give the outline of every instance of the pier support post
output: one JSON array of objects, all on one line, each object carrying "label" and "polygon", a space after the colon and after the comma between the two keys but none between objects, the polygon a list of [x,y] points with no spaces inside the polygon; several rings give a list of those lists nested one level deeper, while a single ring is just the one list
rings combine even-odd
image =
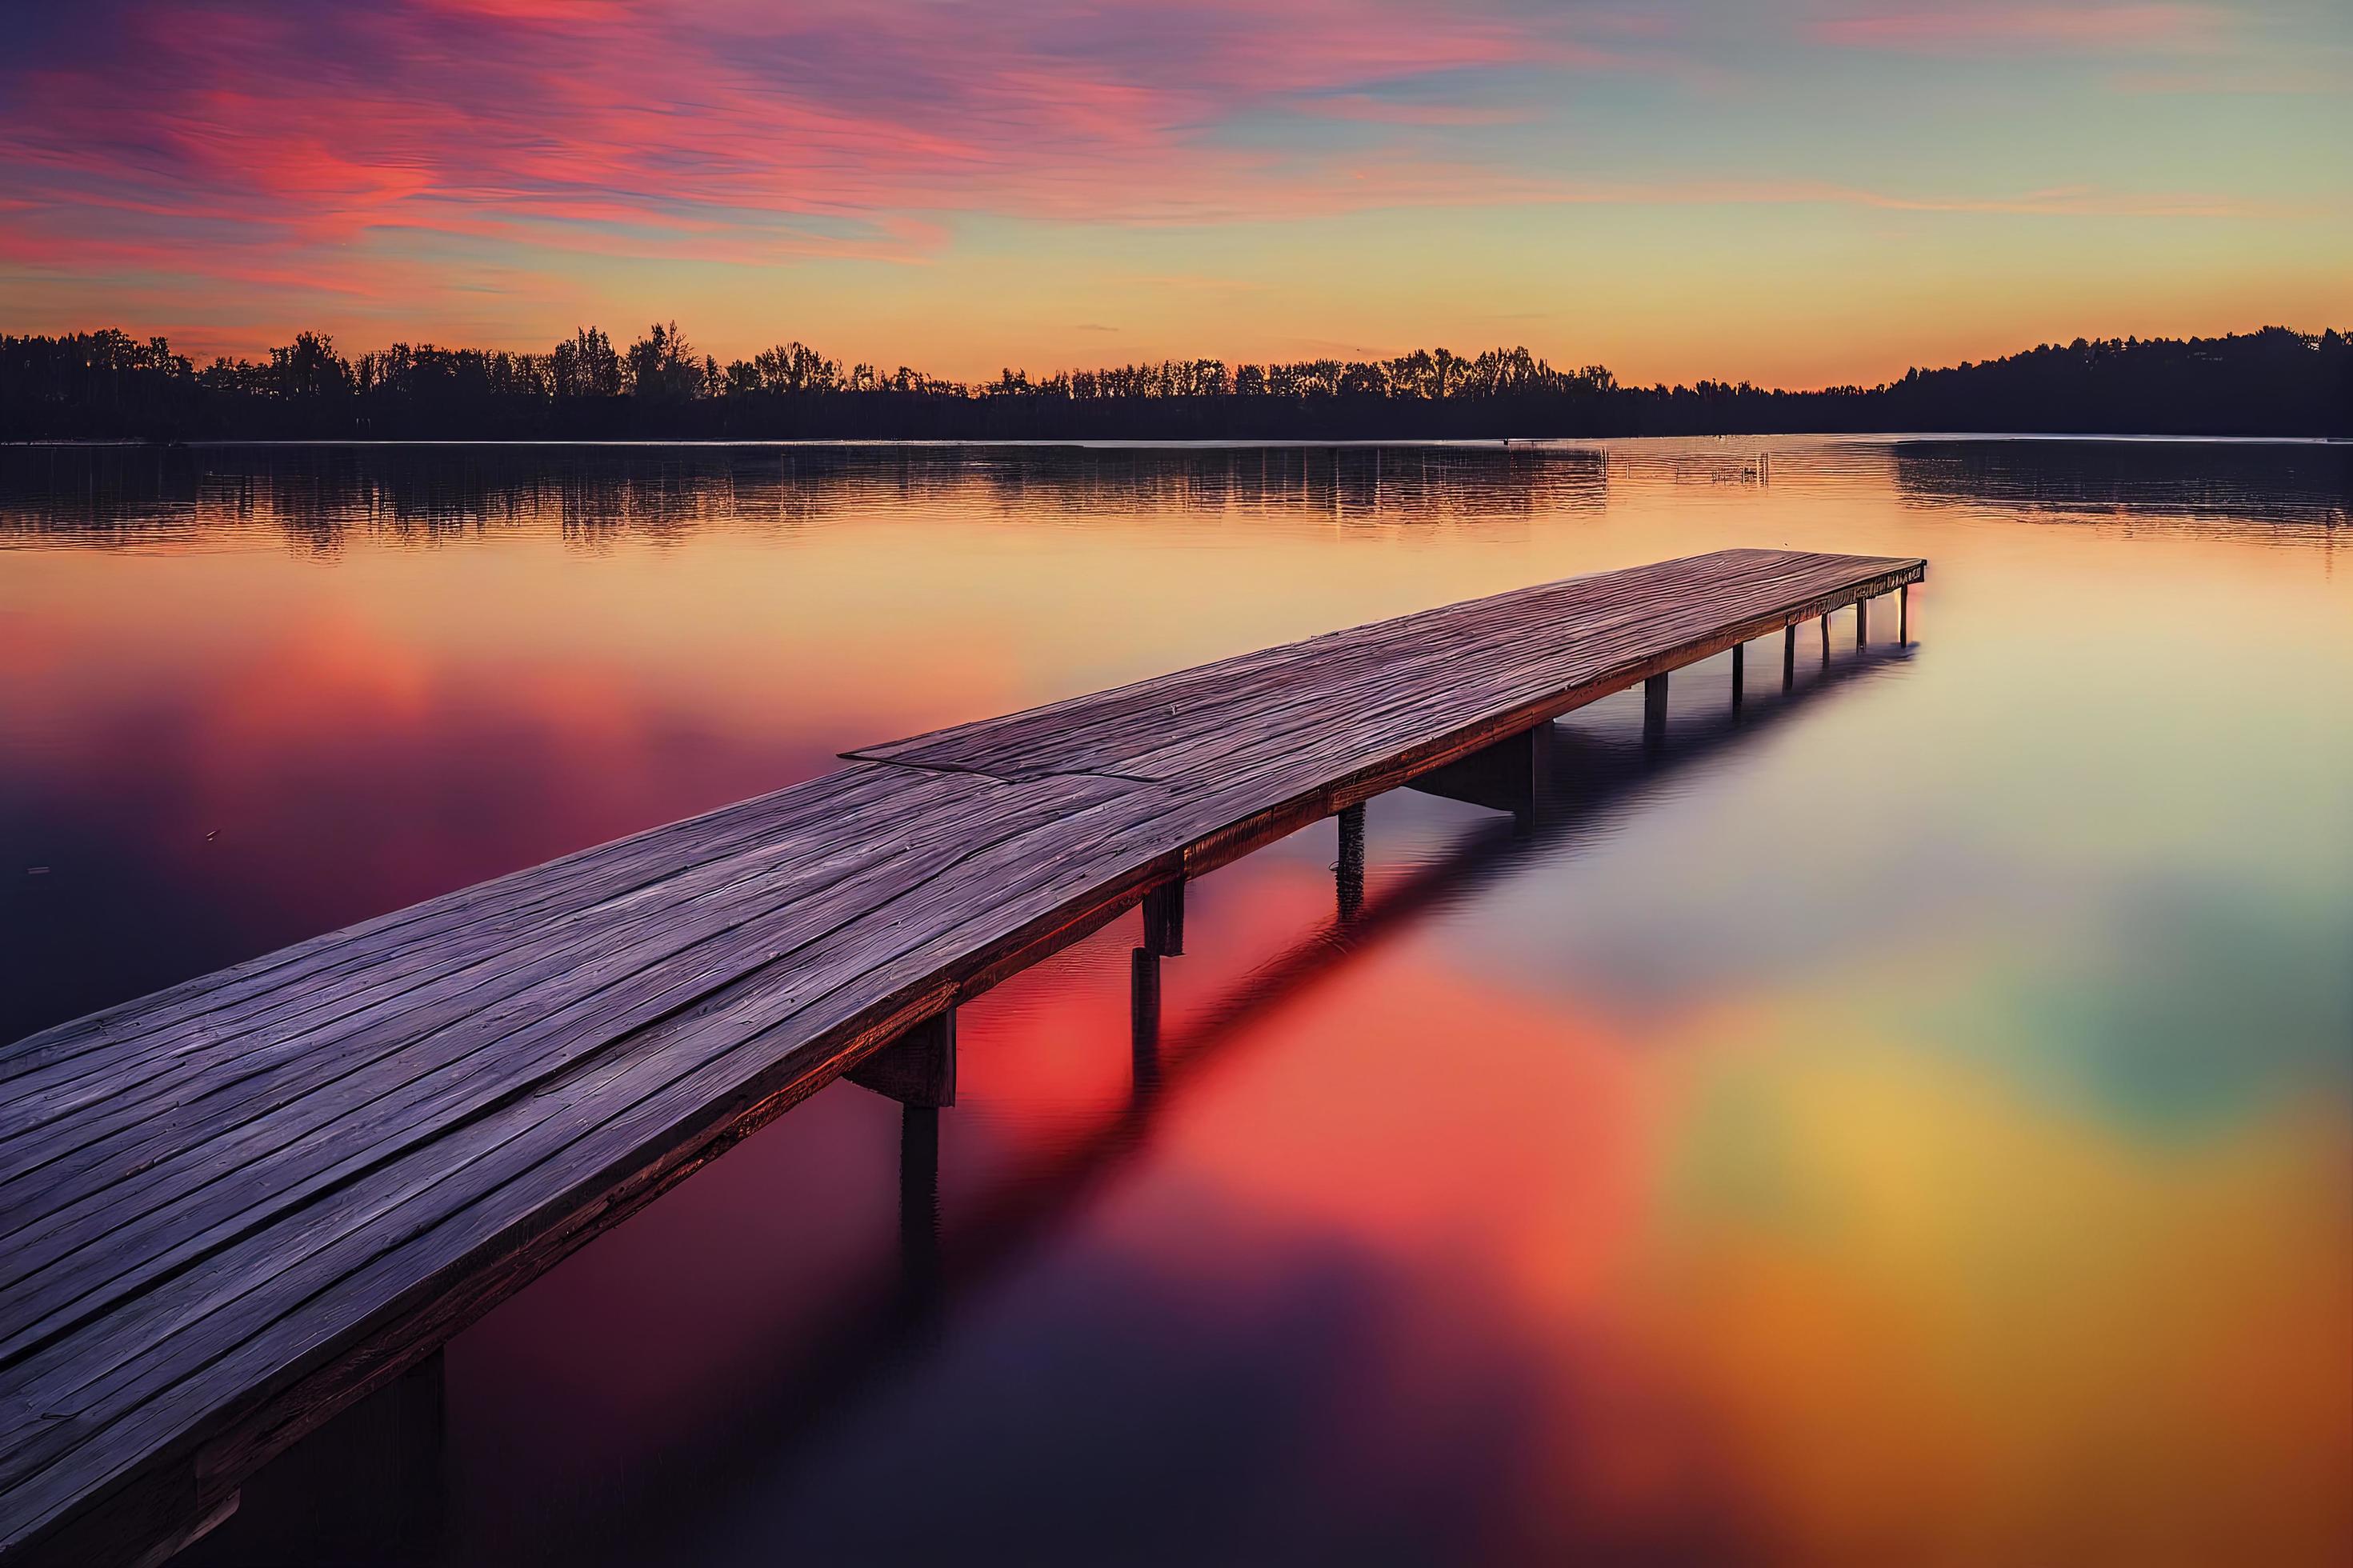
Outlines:
[{"label": "pier support post", "polygon": [[1338,815],[1338,856],[1335,868],[1338,916],[1343,922],[1354,921],[1361,913],[1365,897],[1365,806],[1361,804],[1345,807]]},{"label": "pier support post", "polygon": [[844,1075],[849,1080],[913,1108],[934,1110],[954,1105],[955,1080],[955,1009],[951,1007],[910,1027],[900,1037],[851,1067]]},{"label": "pier support post", "polygon": [[1186,879],[1181,876],[1145,893],[1142,908],[1145,949],[1156,955],[1177,956],[1183,954]]},{"label": "pier support post", "polygon": [[934,1317],[942,1300],[939,1181],[939,1108],[909,1104],[902,1108],[900,1159],[899,1231],[903,1309],[913,1320]]},{"label": "pier support post", "polygon": [[910,1027],[897,1038],[848,1069],[846,1079],[902,1103],[899,1223],[903,1310],[911,1320],[922,1321],[936,1314],[942,1294],[938,1179],[939,1113],[955,1101],[956,1042],[955,1010],[952,1006]]},{"label": "pier support post", "polygon": [[1160,956],[1141,946],[1131,952],[1131,991],[1132,1100],[1139,1105],[1148,1102],[1157,1092],[1161,1076],[1158,1052],[1161,1018],[1161,979]]},{"label": "pier support post", "polygon": [[1909,584],[1898,588],[1898,618],[1897,645],[1901,647],[1908,645],[1908,596]]},{"label": "pier support post", "polygon": [[1732,649],[1732,677],[1731,698],[1733,707],[1737,710],[1743,701],[1745,675],[1745,658],[1746,643],[1735,645]]},{"label": "pier support post", "polygon": [[1655,749],[1663,743],[1665,730],[1668,700],[1669,679],[1667,674],[1663,673],[1647,679],[1644,684],[1643,739],[1646,748]]},{"label": "pier support post", "polygon": [[1856,646],[1859,650],[1867,646],[1868,599],[1859,599],[1855,604],[1856,627]]},{"label": "pier support post", "polygon": [[1831,631],[1830,621],[1831,612],[1825,610],[1820,618],[1820,628],[1822,662],[1826,665],[1829,661],[1831,655]]}]

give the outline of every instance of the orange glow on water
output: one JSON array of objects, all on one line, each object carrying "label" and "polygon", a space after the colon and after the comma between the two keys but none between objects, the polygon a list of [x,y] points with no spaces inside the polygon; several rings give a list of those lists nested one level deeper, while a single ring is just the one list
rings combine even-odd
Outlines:
[{"label": "orange glow on water", "polygon": [[[1909,651],[1802,637],[1793,692],[1761,644],[1737,725],[1722,659],[1676,674],[1669,761],[1653,770],[1630,750],[1631,698],[1560,726],[1576,818],[1524,842],[1476,810],[1402,792],[1373,802],[1366,918],[1336,927],[1328,824],[1212,874],[1191,891],[1185,956],[1162,963],[1157,1088],[1137,1088],[1129,916],[964,1010],[960,1104],[940,1117],[940,1300],[911,1313],[898,1210],[900,1110],[851,1085],[829,1089],[487,1318],[451,1348],[453,1487],[478,1558],[859,1560],[879,1517],[929,1546],[985,1526],[1017,1542],[1101,1494],[1106,1556],[1145,1521],[1182,1546],[1324,1558],[1351,1520],[1456,1561],[2331,1563],[2353,1538],[2353,1121],[2343,1058],[2351,731],[2329,695],[2353,680],[2341,452],[1768,442],[1637,444],[1554,453],[788,454],[45,456],[0,461],[0,864],[10,940],[33,984],[5,1001],[60,1015],[530,861],[819,772],[844,748],[1449,598],[1732,543],[1927,555]],[[74,462],[202,465],[206,477],[111,514]]]}]

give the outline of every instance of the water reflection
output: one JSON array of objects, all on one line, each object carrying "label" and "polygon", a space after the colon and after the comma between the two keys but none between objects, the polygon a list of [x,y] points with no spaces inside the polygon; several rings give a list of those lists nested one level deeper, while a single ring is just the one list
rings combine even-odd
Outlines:
[{"label": "water reflection", "polygon": [[2001,442],[1906,439],[1894,445],[1895,484],[1910,499],[1988,509],[2024,509],[2042,516],[2106,518],[2257,536],[2267,523],[2316,523],[2338,528],[2353,521],[2353,443],[2206,443],[2031,440]]},{"label": "water reflection", "polygon": [[[1859,658],[1748,714],[1713,710],[1679,717],[1672,739],[1631,746],[1602,726],[1545,726],[1528,735],[1539,798],[1400,860],[1368,899],[1360,844],[1353,905],[1245,971],[1192,1010],[1181,1030],[1162,1032],[1162,969],[1182,951],[1182,915],[1138,919],[1147,942],[1130,951],[1130,1089],[1089,1127],[1067,1126],[1050,1147],[984,1190],[965,1193],[953,1233],[944,1231],[941,1198],[942,1106],[952,1100],[954,1033],[934,1028],[901,1049],[896,1066],[860,1076],[876,1093],[934,1102],[899,1107],[896,1264],[843,1291],[750,1405],[632,1467],[628,1485],[602,1488],[593,1504],[546,1525],[536,1547],[569,1561],[637,1562],[659,1553],[674,1533],[677,1500],[691,1495],[702,1508],[754,1507],[782,1458],[820,1444],[876,1382],[900,1373],[965,1305],[981,1300],[1150,1145],[1155,1126],[1224,1056],[1270,1045],[1261,1024],[1319,988],[1338,984],[1421,920],[1599,831],[1687,771],[1719,765],[1868,667]],[[493,1560],[501,1549],[447,1530],[441,1439],[443,1369],[438,1356],[291,1452],[250,1486],[245,1515],[187,1557],[190,1563],[396,1563]]]},{"label": "water reflection", "polygon": [[308,552],[333,552],[354,535],[399,543],[446,543],[511,527],[555,527],[568,545],[596,551],[626,535],[660,540],[707,529],[789,529],[856,513],[935,510],[947,498],[1024,520],[1201,510],[1420,522],[1597,510],[1607,503],[1607,461],[1599,452],[1527,447],[1020,448],[955,447],[0,447],[0,540],[72,544],[199,542],[269,531]]},{"label": "water reflection", "polygon": [[1601,510],[1612,476],[1682,488],[1766,489],[1889,473],[1904,496],[1934,504],[2029,508],[2051,517],[2121,518],[2243,532],[2252,522],[2342,525],[2353,519],[2353,445],[1946,439],[1825,443],[1776,454],[1753,438],[1724,440],[1583,446],[1132,448],[923,447],[437,446],[384,447],[0,447],[0,541],[73,545],[217,542],[264,531],[305,552],[333,552],[353,535],[401,543],[449,542],[507,528],[553,527],[575,548],[602,550],[624,535],[660,541],[702,530],[788,529],[858,513],[933,510],[953,497],[1022,520],[1219,510],[1415,522]]},{"label": "water reflection", "polygon": [[[963,1193],[956,1224],[944,1231],[940,1184],[944,1118],[952,1135],[955,1113],[930,1105],[902,1105],[898,1146],[898,1248],[895,1268],[842,1295],[828,1310],[827,1331],[809,1336],[754,1404],[726,1424],[710,1425],[636,1468],[628,1487],[604,1489],[595,1508],[563,1522],[565,1561],[642,1562],[673,1536],[675,1500],[689,1495],[713,1510],[754,1506],[782,1457],[819,1445],[875,1382],[899,1374],[958,1310],[978,1301],[1150,1146],[1155,1128],[1225,1056],[1271,1046],[1261,1025],[1324,986],[1347,984],[1348,975],[1435,911],[1461,905],[1485,888],[1575,849],[1688,773],[1724,765],[1841,686],[1913,651],[1882,647],[1826,670],[1802,689],[1744,711],[1712,710],[1678,715],[1670,738],[1631,745],[1604,724],[1542,726],[1527,738],[1543,757],[1537,800],[1399,858],[1369,897],[1359,859],[1354,905],[1250,967],[1190,1010],[1183,1028],[1163,1032],[1162,973],[1183,943],[1151,940],[1129,951],[1130,1091],[1107,1101],[1092,1124],[1064,1126],[1051,1145],[982,1190]],[[318,1549],[320,1525],[304,1512],[305,1527],[274,1548],[265,1526],[222,1537],[239,1561],[259,1561],[282,1549],[292,1562]],[[319,1445],[364,1474],[350,1436],[339,1431]],[[356,1484],[298,1459],[306,1485],[332,1489]],[[257,1488],[262,1505],[291,1489],[275,1475]],[[481,1544],[437,1541],[438,1548],[474,1561]],[[387,1419],[382,1408],[349,1425],[375,1431]],[[885,1093],[908,1080],[884,1074],[876,1086]]]},{"label": "water reflection", "polygon": [[[2353,581],[2333,567],[2346,511],[2342,451],[1751,440],[1524,450],[1077,451],[813,449],[0,451],[0,937],[18,961],[0,995],[7,1034],[503,869],[822,771],[839,750],[1444,599],[1730,543],[1929,555],[1905,648],[1890,607],[1783,642],[1677,674],[1651,751],[1639,692],[1556,726],[1525,821],[1409,791],[1205,878],[1175,944],[1115,925],[969,1008],[956,1108],[923,1115],[847,1084],[822,1093],[482,1321],[449,1348],[447,1534],[393,1560],[2204,1560],[2331,1561],[2353,1535],[2353,828],[2341,806],[2353,763]],[[336,1561],[326,1523],[259,1485],[212,1561]],[[292,1489],[338,1498],[332,1465]]]}]

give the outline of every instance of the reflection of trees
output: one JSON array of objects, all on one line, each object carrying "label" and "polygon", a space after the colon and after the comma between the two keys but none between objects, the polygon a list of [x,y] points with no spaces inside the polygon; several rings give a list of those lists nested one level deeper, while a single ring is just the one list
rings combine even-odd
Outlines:
[{"label": "reflection of trees", "polygon": [[1448,447],[1123,448],[904,447],[408,447],[169,448],[36,447],[0,452],[0,536],[72,536],[84,542],[143,542],[273,528],[308,550],[333,549],[351,532],[419,544],[509,527],[553,529],[585,547],[628,536],[674,536],[707,528],[763,528],[932,506],[983,510],[1015,521],[1203,511],[1357,518],[1412,523],[1598,509],[1605,503],[1603,459],[1589,452]]},{"label": "reflection of trees", "polygon": [[2163,521],[2211,530],[2302,522],[2337,526],[2353,520],[2353,447],[2313,445],[2147,442],[1906,440],[1893,447],[1894,483],[1906,499],[2126,521]]},{"label": "reflection of trees", "polygon": [[1890,486],[1905,500],[2206,530],[2269,529],[2284,522],[2341,524],[2353,517],[2353,448],[2309,445],[1921,440],[1893,443],[1637,444],[1606,449],[1422,446],[1138,447],[898,446],[499,446],[0,448],[0,537],[70,537],[80,542],[188,541],[268,529],[302,550],[333,551],[353,534],[417,545],[504,529],[547,529],[583,548],[719,529],[761,529],[938,508],[1020,521],[1209,513],[1413,526],[1603,509],[1609,484],[1751,488],[1782,482]]}]

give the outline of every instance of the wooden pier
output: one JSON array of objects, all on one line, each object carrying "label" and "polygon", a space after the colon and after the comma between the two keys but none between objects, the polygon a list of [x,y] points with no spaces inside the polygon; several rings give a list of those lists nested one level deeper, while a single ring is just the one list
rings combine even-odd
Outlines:
[{"label": "wooden pier", "polygon": [[1786,680],[1799,622],[1858,605],[1922,580],[1925,562],[1743,549],[1546,584],[1316,637],[1030,710],[853,752],[840,772],[384,916],[52,1029],[0,1050],[0,1555],[14,1561],[157,1562],[228,1513],[247,1476],[330,1416],[428,1360],[453,1333],[579,1246],[838,1075],[925,1107],[954,1101],[955,1005],[1143,901],[1153,955],[1183,951],[1183,882],[1323,816],[1347,812],[1361,847],[1363,801],[1403,784],[1513,810],[1535,757],[1526,731],[1604,695],[1646,684],[1646,724],[1663,724],[1668,672],[1762,636],[1782,636]]}]

